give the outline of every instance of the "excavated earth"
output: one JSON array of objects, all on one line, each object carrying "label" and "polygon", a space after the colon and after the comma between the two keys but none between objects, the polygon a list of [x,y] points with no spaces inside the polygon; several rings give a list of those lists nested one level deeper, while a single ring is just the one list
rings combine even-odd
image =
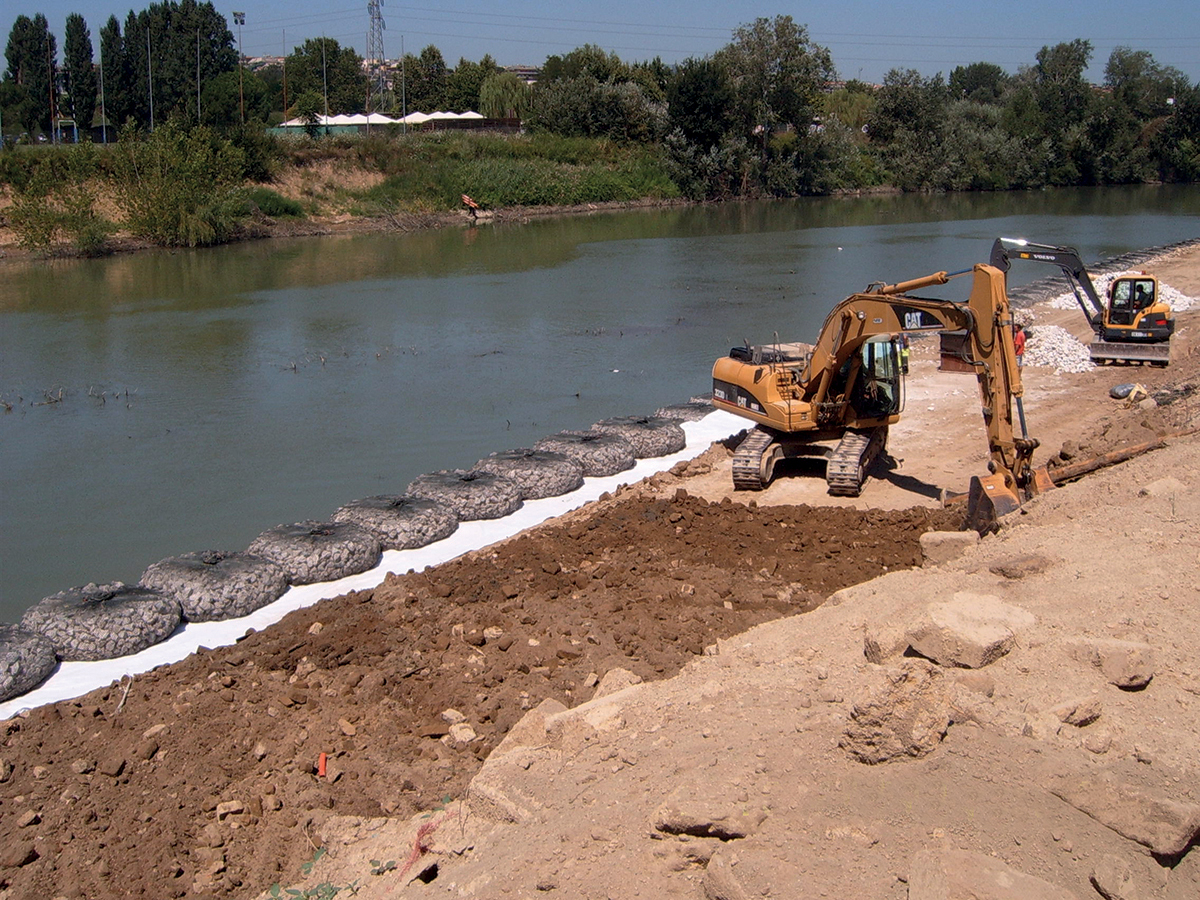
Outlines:
[{"label": "excavated earth", "polygon": [[[0,723],[0,897],[255,897],[278,882],[304,896],[691,897],[817,896],[881,898],[979,896],[1181,898],[1200,897],[1198,745],[1200,738],[1197,590],[1200,443],[1189,437],[1040,497],[978,545],[948,537],[961,515],[936,503],[937,488],[960,488],[984,465],[973,379],[939,373],[929,346],[918,348],[907,416],[862,498],[831,503],[811,477],[787,477],[756,498],[730,492],[726,446],[507,541],[423,572],[391,575],[378,588],[319,603],[237,643]],[[1037,462],[1105,453],[1195,426],[1200,355],[1188,351],[1200,314],[1184,314],[1171,368],[1101,369],[1071,376],[1027,369],[1028,411],[1044,441]],[[1156,269],[1175,288],[1200,296],[1200,252]],[[1128,406],[1108,397],[1109,386],[1139,380],[1159,402]]]}]

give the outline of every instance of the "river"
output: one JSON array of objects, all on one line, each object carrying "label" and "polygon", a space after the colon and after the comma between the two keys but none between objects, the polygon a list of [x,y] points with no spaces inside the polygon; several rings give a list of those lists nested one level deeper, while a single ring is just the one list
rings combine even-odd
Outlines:
[{"label": "river", "polygon": [[[0,276],[0,622],[12,621],[42,596],[89,582],[136,581],[147,564],[167,556],[203,549],[242,549],[262,530],[283,523],[326,518],[342,503],[374,494],[399,493],[421,472],[471,465],[492,451],[528,446],[539,437],[618,415],[643,414],[709,390],[711,362],[743,339],[812,339],[831,304],[877,280],[894,281],[983,262],[999,234],[1077,247],[1088,261],[1200,236],[1200,192],[1186,186],[991,194],[819,199],[616,212],[414,233],[267,241],[199,251],[147,252],[96,260],[5,264]],[[1051,274],[1039,266],[1011,273],[1014,284]],[[958,283],[928,293],[955,297]]]}]

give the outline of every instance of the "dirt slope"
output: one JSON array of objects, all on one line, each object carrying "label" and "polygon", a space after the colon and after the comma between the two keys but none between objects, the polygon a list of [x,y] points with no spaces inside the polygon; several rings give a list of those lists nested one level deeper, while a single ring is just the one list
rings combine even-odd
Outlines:
[{"label": "dirt slope", "polygon": [[[1117,798],[1151,797],[1172,823],[1197,815],[1195,625],[1194,479],[1200,447],[1184,442],[1035,501],[1017,522],[952,564],[918,571],[921,533],[955,525],[933,498],[982,469],[983,442],[972,380],[937,372],[927,353],[910,388],[910,417],[892,435],[894,462],[858,501],[833,506],[816,481],[787,478],[748,504],[728,499],[728,453],[719,445],[698,461],[504,543],[426,572],[391,577],[380,588],[299,611],[260,635],[0,725],[0,897],[254,896],[274,882],[299,882],[318,847],[327,848],[303,889],[359,883],[360,896],[415,896],[450,889],[468,896],[752,896],[759,893],[903,898],[915,854],[927,845],[996,854],[1020,870],[1087,897],[1089,869],[1105,861],[1143,897],[1195,897],[1200,889],[1194,853],[1149,853],[1080,810],[1116,803],[1098,788],[1081,798],[1093,774],[1120,780]],[[1136,376],[1154,386],[1194,380],[1200,360],[1186,355],[1166,370],[1104,370],[1067,377],[1030,369],[1028,405],[1047,457],[1068,440],[1093,452],[1146,439],[1192,421],[1190,398],[1157,408],[1126,408],[1106,396],[1109,384]],[[902,655],[906,621],[919,623],[927,605],[967,591],[1028,612],[1008,653],[973,676]],[[1108,683],[1078,643],[1112,638],[1148,644],[1155,651],[1150,686],[1130,693]],[[1178,289],[1200,295],[1195,258],[1157,272]],[[1097,702],[1100,717],[1084,727],[1062,724],[1056,707]],[[545,700],[576,712],[521,719]],[[893,752],[896,760],[868,767],[855,758]],[[1075,804],[1049,792],[1064,774]],[[869,579],[817,609],[825,596]],[[641,678],[648,683],[591,700]],[[1181,316],[1185,337],[1197,320]]]}]

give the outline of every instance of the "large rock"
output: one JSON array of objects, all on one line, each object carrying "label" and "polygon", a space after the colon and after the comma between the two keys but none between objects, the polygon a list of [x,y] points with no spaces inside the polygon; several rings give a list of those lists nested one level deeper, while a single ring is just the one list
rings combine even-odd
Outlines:
[{"label": "large rock", "polygon": [[1035,617],[1021,608],[1004,603],[994,596],[964,592],[956,593],[950,601],[930,604],[919,621],[908,630],[907,640],[913,650],[943,666],[978,668],[985,666],[1008,653],[1014,644],[1017,631],[1035,624]]},{"label": "large rock", "polygon": [[908,875],[908,900],[1079,900],[1076,894],[1011,867],[995,857],[963,850],[920,850],[912,860]]},{"label": "large rock", "polygon": [[1049,788],[1053,794],[1117,833],[1146,847],[1159,856],[1171,857],[1183,853],[1200,833],[1200,805],[1182,802],[1146,789],[1125,783],[1108,774],[1090,775],[1079,771],[1057,777]]},{"label": "large rock", "polygon": [[1156,654],[1153,647],[1143,642],[1113,639],[1095,639],[1074,642],[1069,648],[1072,656],[1101,670],[1108,682],[1120,688],[1134,690],[1146,687],[1154,677],[1156,665]]},{"label": "large rock", "polygon": [[740,883],[734,870],[736,860],[733,851],[723,846],[713,853],[706,867],[701,883],[705,900],[749,900],[749,895]]},{"label": "large rock", "polygon": [[1130,866],[1126,860],[1107,853],[1094,866],[1089,877],[1090,883],[1105,900],[1140,900],[1140,895]]},{"label": "large rock", "polygon": [[941,742],[953,720],[952,705],[944,674],[925,661],[911,660],[900,666],[881,670],[882,679],[869,688],[866,696],[853,705],[849,722],[839,743],[854,759],[867,764],[875,764],[898,758],[916,758],[928,754]]},{"label": "large rock", "polygon": [[717,838],[723,840],[744,838],[755,832],[767,816],[766,810],[748,803],[746,798],[739,790],[724,782],[716,783],[710,780],[698,779],[676,787],[654,813],[653,826],[656,830],[667,834]]}]

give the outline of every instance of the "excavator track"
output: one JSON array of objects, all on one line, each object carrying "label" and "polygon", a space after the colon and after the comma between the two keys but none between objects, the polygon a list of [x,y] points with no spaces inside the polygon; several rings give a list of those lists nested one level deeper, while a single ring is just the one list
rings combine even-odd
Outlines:
[{"label": "excavator track", "polygon": [[735,450],[732,462],[733,485],[735,490],[763,490],[768,486],[773,476],[774,464],[781,455],[781,450],[773,434],[761,428],[755,427],[742,441]]},{"label": "excavator track", "polygon": [[828,461],[826,476],[829,494],[837,496],[859,496],[870,465],[886,445],[888,426],[860,430],[847,430]]}]

